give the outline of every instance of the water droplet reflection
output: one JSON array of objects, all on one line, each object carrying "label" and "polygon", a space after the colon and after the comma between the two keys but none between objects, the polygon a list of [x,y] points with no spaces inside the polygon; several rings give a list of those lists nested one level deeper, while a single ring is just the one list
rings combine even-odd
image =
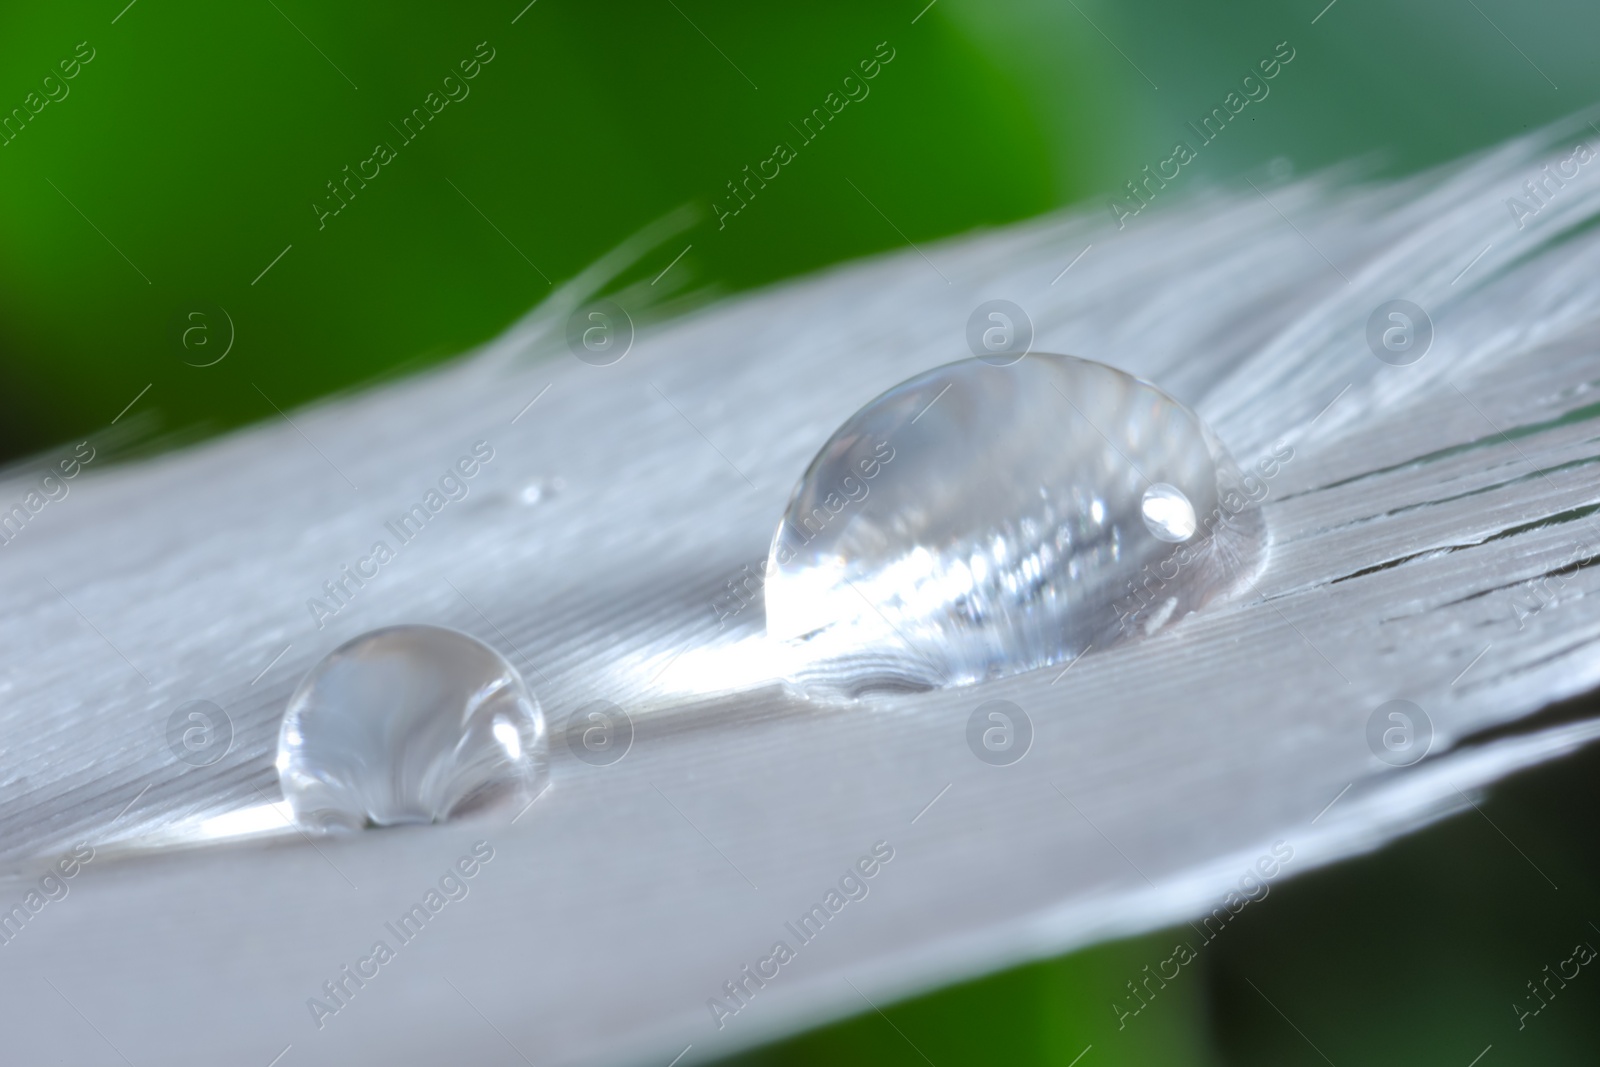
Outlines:
[{"label": "water droplet reflection", "polygon": [[1182,491],[1167,483],[1153,483],[1143,494],[1141,505],[1141,514],[1148,529],[1156,538],[1169,543],[1181,543],[1193,536],[1196,526],[1196,518],[1193,507]]}]

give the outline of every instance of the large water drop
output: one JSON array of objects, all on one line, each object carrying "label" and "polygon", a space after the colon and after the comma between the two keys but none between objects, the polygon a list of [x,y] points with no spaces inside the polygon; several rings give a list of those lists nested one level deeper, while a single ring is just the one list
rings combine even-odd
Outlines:
[{"label": "large water drop", "polygon": [[880,686],[960,685],[1062,662],[1165,625],[1246,583],[1264,556],[1265,528],[1248,478],[1194,413],[1150,384],[1105,365],[1066,356],[1035,354],[1004,368],[971,358],[926,372],[885,392],[846,421],[823,446],[794,492],[771,547],[764,586],[769,636],[809,648],[817,668],[804,673],[853,691]]},{"label": "large water drop", "polygon": [[426,625],[402,625],[369,632],[337,648],[308,673],[291,698],[281,726],[277,762],[282,790],[300,823],[317,828],[353,828],[442,821],[468,810],[535,797],[547,776],[547,739],[541,709],[514,667],[494,649],[458,631]]}]

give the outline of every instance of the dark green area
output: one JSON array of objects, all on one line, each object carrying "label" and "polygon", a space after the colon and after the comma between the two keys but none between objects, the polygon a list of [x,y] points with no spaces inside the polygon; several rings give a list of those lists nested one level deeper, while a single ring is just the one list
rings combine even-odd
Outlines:
[{"label": "dark green area", "polygon": [[1159,934],[1098,947],[1055,960],[1028,966],[877,1010],[790,1041],[725,1061],[725,1067],[797,1067],[934,1064],[938,1067],[985,1064],[1067,1066],[1083,1055],[1082,1063],[1111,1067],[1161,1064],[1173,1067],[1205,1067],[1216,1062],[1202,1037],[1207,1032],[1203,984],[1192,963],[1151,1002],[1148,1011],[1118,1029],[1110,1004],[1132,1000],[1124,984],[1144,977],[1143,967],[1154,967],[1171,956],[1177,934]]},{"label": "dark green area", "polygon": [[[1465,1067],[1492,1045],[1480,1065],[1531,1064],[1560,1067],[1594,1064],[1600,1043],[1600,958],[1564,984],[1549,977],[1581,942],[1600,950],[1600,856],[1593,847],[1593,827],[1600,822],[1600,750],[1592,750],[1503,784],[1480,806],[1369,856],[1272,885],[1266,897],[1243,908],[1208,944],[1189,926],[1102,946],[883,1008],[725,1062],[726,1067],[895,1067],[1007,1064],[1067,1067],[1092,1044],[1078,1066],[1213,1064],[1246,1067],[1326,1066]],[[1196,946],[1196,957],[1170,982],[1145,985],[1146,965],[1159,972],[1178,942]],[[1523,1019],[1518,1012],[1539,1006],[1526,984],[1548,982],[1545,1008]],[[1149,1004],[1125,1018],[1137,994]],[[1150,992],[1129,994],[1129,981]]]},{"label": "dark green area", "polygon": [[[394,368],[439,359],[490,337],[620,240],[681,204],[697,205],[704,222],[638,266],[647,281],[692,243],[661,288],[749,286],[938,233],[1025,218],[1086,190],[1080,150],[1052,159],[1049,132],[1007,65],[935,14],[910,26],[911,11],[834,2],[768,10],[715,0],[600,5],[541,0],[512,23],[523,3],[441,6],[414,2],[329,8],[288,0],[230,5],[139,2],[110,24],[121,3],[11,9],[0,18],[0,102],[19,105],[81,40],[94,58],[0,150],[0,193],[11,207],[0,222],[0,452],[15,453],[107,423],[150,381],[140,410],[160,413],[165,426],[221,428],[287,408]],[[227,310],[238,338],[224,362],[208,368],[185,366],[172,324],[205,301]],[[717,219],[739,203],[729,190],[783,143],[796,154],[736,217]],[[492,60],[447,96],[444,80],[483,43]],[[405,119],[432,94],[446,102],[408,143]],[[1075,142],[1095,144],[1094,126],[1116,117],[1085,110]],[[367,161],[368,183],[345,186],[346,207],[328,191]],[[215,338],[214,352],[226,340],[226,322],[214,314],[195,324]],[[1005,145],[1003,167],[984,155],[984,144]],[[386,166],[373,153],[379,143],[395,153]]]},{"label": "dark green area", "polygon": [[[491,336],[625,236],[682,204],[699,208],[701,224],[639,262],[632,280],[652,278],[692,243],[658,291],[723,291],[756,286],[833,262],[1108,197],[1172,152],[1172,144],[1284,41],[1296,57],[1157,200],[1169,202],[1275,161],[1275,175],[1362,157],[1399,172],[1449,159],[1581,108],[1600,93],[1600,69],[1589,59],[1600,11],[1572,0],[1537,4],[1324,2],[959,0],[749,6],[718,0],[432,4],[310,5],[301,0],[243,0],[238,4],[97,0],[63,5],[12,5],[0,17],[0,115],[17,108],[0,168],[0,459],[102,428],[146,387],[131,419],[142,432],[215,432],[387,374],[443,359]],[[496,58],[410,144],[395,128],[484,40]],[[882,41],[896,58],[807,145],[796,128]],[[312,205],[384,141],[397,156],[323,229]],[[742,213],[719,226],[715,205],[784,141],[798,154]],[[85,40],[95,56],[50,104],[42,81]],[[190,367],[226,342],[227,321],[184,318],[206,304],[226,310],[236,341],[215,367]],[[214,347],[187,352],[174,341],[175,324],[196,324]]]},{"label": "dark green area", "polygon": [[1209,964],[1215,1036],[1229,1064],[1324,1064],[1307,1039],[1336,1064],[1465,1065],[1492,1043],[1482,1064],[1594,1064],[1600,1043],[1600,959],[1583,967],[1537,1014],[1521,1020],[1513,1006],[1539,1008],[1526,983],[1541,983],[1580,943],[1600,947],[1600,864],[1592,829],[1600,815],[1600,752],[1593,750],[1522,776],[1498,789],[1476,810],[1363,859],[1288,884],[1255,915],[1246,912]]}]

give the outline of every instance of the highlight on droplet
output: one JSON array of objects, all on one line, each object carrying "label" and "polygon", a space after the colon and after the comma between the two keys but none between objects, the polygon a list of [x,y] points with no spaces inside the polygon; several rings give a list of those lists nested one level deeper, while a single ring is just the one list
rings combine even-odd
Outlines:
[{"label": "highlight on droplet", "polygon": [[1143,494],[1141,505],[1141,514],[1148,529],[1157,539],[1170,543],[1183,543],[1193,536],[1196,529],[1197,519],[1192,505],[1186,495],[1174,486],[1164,483],[1153,483]]}]

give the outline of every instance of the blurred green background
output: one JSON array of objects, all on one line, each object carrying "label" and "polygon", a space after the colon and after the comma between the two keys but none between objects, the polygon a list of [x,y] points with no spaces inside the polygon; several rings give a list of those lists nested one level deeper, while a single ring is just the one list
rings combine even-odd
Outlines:
[{"label": "blurred green background", "polygon": [[[0,198],[0,459],[16,459],[119,419],[158,444],[194,439],[453,354],[489,338],[606,250],[671,209],[694,204],[702,220],[618,282],[662,277],[663,294],[734,292],[852,257],[1105,200],[1152,163],[1284,41],[1295,59],[1164,196],[1175,199],[1258,170],[1281,176],[1358,158],[1374,173],[1402,173],[1449,160],[1588,106],[1600,93],[1600,7],[1571,0],[1415,0],[1411,3],[1236,0],[953,0],[758,6],[718,0],[352,4],[94,0],[0,10]],[[1595,919],[1593,756],[1517,785],[1487,810],[1563,887],[1551,892],[1475,813],[1363,860],[1276,887],[1123,1031],[1109,1005],[1144,965],[1167,957],[1182,928],[1010,972],[855,1019],[747,1057],[744,1063],[1071,1064],[1354,1063],[1467,1064],[1492,1042],[1484,1063],[1595,1063],[1598,978],[1588,975],[1520,1033],[1510,1005],[1544,964],[1560,960]],[[795,125],[884,48],[894,55],[816,139],[803,147]],[[721,228],[714,206],[782,140],[799,156]],[[409,143],[398,126],[468,58],[493,55]],[[396,152],[334,217],[328,188],[382,143]]]},{"label": "blurred green background", "polygon": [[[1591,751],[1525,774],[1498,788],[1487,803],[1364,858],[1273,883],[1266,897],[1244,907],[1208,944],[1190,925],[1106,945],[875,1010],[790,1041],[724,1062],[726,1067],[813,1067],[1035,1065],[1054,1067],[1478,1067],[1591,1065],[1600,1061],[1600,959],[1564,965],[1579,944],[1600,952],[1600,868],[1593,828],[1600,823],[1600,752]],[[1171,982],[1144,984],[1181,942],[1198,951]],[[1600,713],[1600,702],[1589,700],[1582,714]]]},{"label": "blurred green background", "polygon": [[[1572,0],[1527,6],[1503,0],[1422,0],[1409,4],[1162,0],[1116,6],[1101,0],[954,0],[759,6],[719,1],[313,4],[300,0],[246,0],[225,6],[185,0],[99,0],[9,7],[0,13],[0,108],[13,109],[0,167],[0,460],[106,426],[148,385],[131,418],[142,430],[189,438],[267,416],[320,395],[448,356],[490,337],[621,238],[679,205],[696,204],[705,221],[637,267],[649,279],[692,243],[660,288],[734,291],[859,255],[1098,200],[1170,153],[1171,144],[1284,40],[1296,55],[1260,101],[1188,167],[1174,197],[1273,161],[1303,170],[1362,156],[1397,171],[1445,160],[1577,109],[1598,95],[1600,71],[1590,56],[1600,11]],[[883,41],[895,57],[743,213],[719,230],[711,205],[793,131]],[[398,126],[482,41],[496,57],[408,144]],[[320,223],[314,205],[381,140],[397,154],[339,215]],[[235,342],[222,363],[199,368],[227,339],[229,318]],[[175,342],[177,322],[202,326],[188,348]],[[61,78],[79,47],[93,59]]]}]

